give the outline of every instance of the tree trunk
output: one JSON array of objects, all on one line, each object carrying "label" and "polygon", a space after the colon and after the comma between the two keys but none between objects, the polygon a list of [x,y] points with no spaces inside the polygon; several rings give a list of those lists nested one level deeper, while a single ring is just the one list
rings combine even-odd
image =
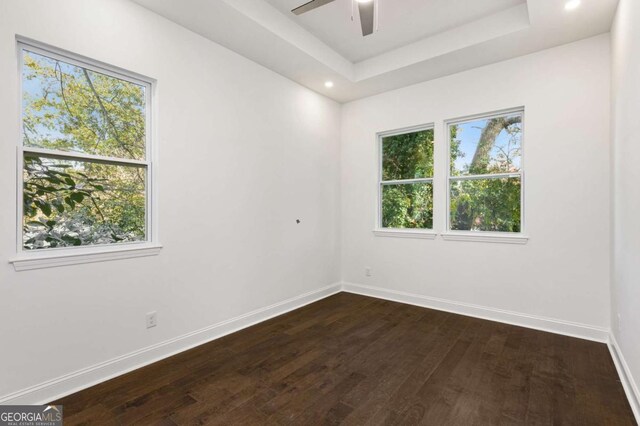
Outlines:
[{"label": "tree trunk", "polygon": [[470,174],[479,174],[486,173],[490,159],[490,153],[494,146],[497,138],[501,131],[520,121],[520,116],[507,118],[503,117],[489,119],[486,126],[482,131],[480,139],[470,166]]}]

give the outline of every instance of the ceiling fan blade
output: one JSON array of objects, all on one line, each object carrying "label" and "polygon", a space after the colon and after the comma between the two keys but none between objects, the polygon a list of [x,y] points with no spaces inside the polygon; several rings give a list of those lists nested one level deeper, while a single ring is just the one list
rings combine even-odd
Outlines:
[{"label": "ceiling fan blade", "polygon": [[359,14],[360,18],[362,31],[362,35],[365,36],[372,34],[374,29],[375,1],[371,0],[371,1],[364,3],[358,3]]},{"label": "ceiling fan blade", "polygon": [[298,7],[293,9],[292,11],[295,15],[299,15],[307,12],[329,3],[330,3],[336,0],[312,0]]}]

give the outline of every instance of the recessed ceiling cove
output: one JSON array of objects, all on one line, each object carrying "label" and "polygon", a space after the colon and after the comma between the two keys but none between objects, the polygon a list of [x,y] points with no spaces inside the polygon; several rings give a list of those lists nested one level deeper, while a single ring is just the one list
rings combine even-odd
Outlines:
[{"label": "recessed ceiling cove", "polygon": [[[308,31],[351,62],[359,62],[450,29],[466,24],[526,2],[525,0],[377,0],[378,30],[368,37],[362,37],[357,9],[358,5],[356,0],[337,0],[298,16],[289,12],[308,0],[265,0],[279,11]],[[353,13],[354,21],[350,21]]]},{"label": "recessed ceiling cove", "polygon": [[[448,75],[608,32],[615,12],[617,0],[584,0],[579,8],[567,11],[562,0],[376,0],[377,31],[363,37],[363,30],[359,20],[358,5],[349,0],[334,0],[300,15],[290,12],[310,0],[131,0],[290,79],[340,102],[345,102]],[[330,80],[334,86],[324,86]]]}]

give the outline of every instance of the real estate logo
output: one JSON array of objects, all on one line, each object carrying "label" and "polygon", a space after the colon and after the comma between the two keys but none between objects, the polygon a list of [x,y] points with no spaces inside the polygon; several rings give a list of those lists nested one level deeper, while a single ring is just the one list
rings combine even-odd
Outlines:
[{"label": "real estate logo", "polygon": [[0,405],[0,426],[59,426],[63,424],[63,405],[8,405],[4,406]]}]

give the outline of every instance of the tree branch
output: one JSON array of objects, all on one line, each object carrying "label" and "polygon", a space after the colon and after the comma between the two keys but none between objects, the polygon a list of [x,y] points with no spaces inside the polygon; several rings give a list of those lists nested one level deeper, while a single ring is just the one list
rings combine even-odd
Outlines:
[{"label": "tree branch", "polygon": [[[90,88],[96,99],[103,113],[104,117],[108,124],[114,132],[114,137],[123,150],[129,154],[132,159],[137,158],[134,154],[126,145],[121,139],[118,131],[115,125],[111,119],[102,100],[100,96],[97,92],[89,75],[86,69],[82,68],[85,77],[88,83]],[[140,170],[136,168],[136,175],[141,183],[144,183],[142,176],[140,174]]]}]

